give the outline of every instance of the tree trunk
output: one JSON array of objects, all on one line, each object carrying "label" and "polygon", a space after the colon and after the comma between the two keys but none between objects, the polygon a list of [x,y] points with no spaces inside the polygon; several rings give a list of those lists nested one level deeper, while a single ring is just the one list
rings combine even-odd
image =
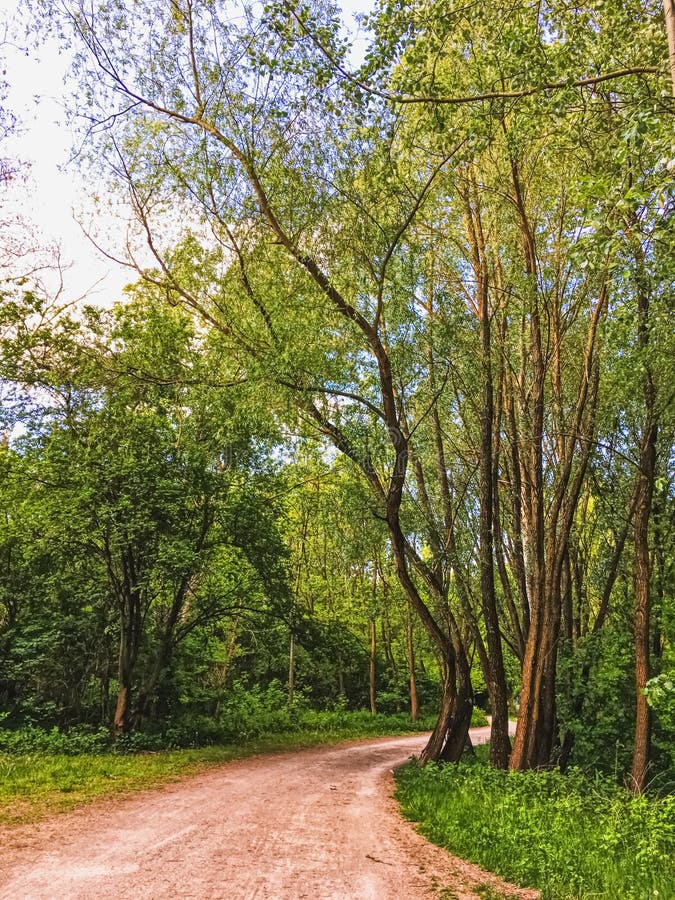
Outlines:
[{"label": "tree trunk", "polygon": [[675,97],[675,0],[663,0],[663,5],[668,43],[670,70],[673,96]]},{"label": "tree trunk", "polygon": [[341,654],[338,654],[337,663],[338,689],[339,697],[341,700],[345,698],[345,691],[344,674]]},{"label": "tree trunk", "polygon": [[493,493],[493,421],[494,409],[493,384],[491,370],[490,325],[486,286],[479,308],[481,335],[481,372],[483,384],[483,399],[481,421],[480,499],[480,537],[481,603],[486,632],[486,640],[489,656],[488,687],[492,713],[490,755],[491,764],[497,768],[507,768],[511,747],[508,731],[508,701],[495,589],[493,524],[494,520]]},{"label": "tree trunk", "polygon": [[644,425],[641,442],[634,526],[634,622],[636,701],[636,719],[634,745],[630,782],[634,793],[642,793],[646,786],[650,755],[651,735],[651,712],[643,691],[650,676],[650,595],[651,563],[649,543],[649,527],[656,476],[657,456],[658,420],[656,410],[656,390],[649,358],[650,294],[651,290],[641,238],[637,234],[632,236],[636,263],[636,292],[638,308],[637,335],[638,348],[643,356],[642,362],[644,369],[642,384],[644,407]]},{"label": "tree trunk", "polygon": [[289,641],[289,655],[288,678],[288,703],[289,707],[293,707],[294,701],[295,664],[295,640],[293,631],[291,629]]},{"label": "tree trunk", "polygon": [[428,741],[421,753],[419,759],[420,765],[440,759],[442,754],[450,726],[456,699],[456,668],[453,654],[449,662],[445,662],[441,701],[441,704],[436,724]]},{"label": "tree trunk", "polygon": [[370,649],[369,666],[369,693],[370,711],[373,716],[377,713],[376,704],[376,623],[374,618],[370,618],[369,623]]},{"label": "tree trunk", "polygon": [[[120,631],[118,665],[118,690],[115,713],[113,719],[113,735],[117,737],[130,731],[133,727],[132,710],[132,688],[139,649],[143,633],[143,619],[144,595],[140,586],[141,574],[133,548],[129,546],[123,547],[116,561],[107,543],[104,547],[105,559],[110,581],[117,596],[120,621]],[[116,568],[118,564],[121,574],[119,578]]]},{"label": "tree trunk", "polygon": [[655,476],[657,428],[654,424],[647,428],[641,455],[638,500],[635,518],[634,542],[635,546],[634,571],[634,621],[636,700],[636,719],[634,749],[631,771],[631,788],[636,793],[642,793],[646,786],[650,754],[651,734],[651,712],[643,691],[650,676],[650,583],[651,565],[649,549],[649,524]]},{"label": "tree trunk", "polygon": [[[548,750],[543,732],[544,714],[542,703],[541,688],[546,669],[552,664],[547,652],[551,625],[546,592],[546,563],[545,556],[543,450],[546,364],[542,342],[541,307],[537,279],[537,256],[534,236],[527,214],[517,161],[511,159],[511,170],[515,204],[518,214],[529,304],[529,347],[527,343],[527,325],[524,317],[521,334],[521,364],[524,371],[531,365],[532,380],[522,402],[527,414],[522,419],[529,424],[524,439],[524,454],[520,459],[524,500],[524,524],[527,591],[530,602],[530,624],[524,657],[520,714],[510,764],[514,770],[536,768],[548,762]],[[514,433],[512,439],[517,442],[518,436]]]},{"label": "tree trunk", "polygon": [[441,759],[448,762],[458,762],[465,750],[469,736],[473,707],[473,693],[470,676],[470,665],[463,648],[458,646],[456,654],[457,680],[457,690],[444,746],[441,755]]},{"label": "tree trunk", "polygon": [[128,636],[128,630],[123,624],[121,628],[118,673],[118,688],[115,712],[113,722],[113,733],[115,737],[128,733],[131,726],[131,709],[133,666],[132,659],[133,653]]},{"label": "tree trunk", "polygon": [[408,616],[407,627],[407,650],[409,674],[410,717],[413,722],[417,720],[419,712],[418,693],[417,695],[415,665],[414,636],[412,618]]},{"label": "tree trunk", "polygon": [[118,690],[113,726],[113,731],[115,737],[128,733],[129,729],[131,701],[131,685],[120,683]]},{"label": "tree trunk", "polygon": [[549,610],[540,610],[532,618],[523,671],[523,687],[517,729],[509,767],[515,770],[538,769],[550,765],[554,734],[554,698],[557,638]]},{"label": "tree trunk", "polygon": [[494,393],[492,369],[491,322],[485,240],[478,202],[475,180],[469,172],[467,193],[465,198],[467,227],[472,254],[472,265],[476,283],[476,306],[480,335],[480,370],[482,399],[480,419],[479,511],[479,555],[482,613],[485,626],[488,657],[485,675],[492,709],[492,720],[490,750],[490,762],[497,768],[507,768],[511,747],[508,732],[508,699],[495,587],[494,566],[494,459],[493,436],[494,414]]}]

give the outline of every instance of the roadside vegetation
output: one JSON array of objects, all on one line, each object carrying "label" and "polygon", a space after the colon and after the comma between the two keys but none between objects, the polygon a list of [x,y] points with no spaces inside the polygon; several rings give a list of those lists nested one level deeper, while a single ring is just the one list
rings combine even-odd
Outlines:
[{"label": "roadside vegetation", "polygon": [[[105,796],[150,788],[197,772],[212,765],[257,754],[288,751],[345,741],[419,733],[431,730],[435,721],[435,715],[422,716],[413,722],[407,714],[372,714],[368,711],[288,709],[268,709],[265,716],[250,710],[247,723],[240,719],[237,732],[234,728],[216,730],[211,722],[210,736],[198,730],[139,732],[125,739],[114,740],[109,730],[78,727],[66,731],[28,727],[12,730],[0,728],[0,824],[17,824],[69,809]],[[475,708],[472,719],[472,727],[486,726],[488,721],[483,711]]]},{"label": "roadside vegetation", "polygon": [[[329,711],[316,712],[306,710],[285,716],[279,711],[273,730],[262,733],[259,728],[251,729],[248,735],[227,743],[177,748],[177,734],[138,735],[135,740],[113,742],[109,732],[80,728],[66,732],[27,728],[15,731],[0,730],[0,824],[16,824],[37,819],[52,813],[61,812],[105,796],[150,788],[197,772],[216,764],[261,753],[281,752],[351,740],[417,733],[433,728],[434,717],[423,717],[413,723],[407,715],[372,715],[368,712]],[[474,718],[477,725],[485,724],[485,715],[478,712]]]},{"label": "roadside vegetation", "polygon": [[640,900],[675,897],[675,795],[636,797],[612,779],[573,770],[565,775],[556,770],[544,772],[508,772],[488,767],[482,747],[474,759],[447,765],[432,764],[422,769],[413,763],[397,771],[397,797],[405,816],[419,824],[419,830],[433,842],[521,886],[541,889],[543,900]]}]

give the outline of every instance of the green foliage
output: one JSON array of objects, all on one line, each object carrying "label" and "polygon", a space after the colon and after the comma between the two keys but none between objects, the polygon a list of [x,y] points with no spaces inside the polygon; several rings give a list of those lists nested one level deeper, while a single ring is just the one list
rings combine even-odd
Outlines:
[{"label": "green foliage", "polygon": [[486,714],[483,710],[476,706],[475,705],[472,711],[471,723],[471,727],[483,727],[488,725],[488,719]]},{"label": "green foliage", "polygon": [[232,746],[286,734],[337,740],[350,735],[360,737],[423,732],[433,729],[434,716],[423,716],[413,723],[407,714],[373,714],[364,710],[312,710],[302,704],[302,696],[296,705],[288,707],[286,691],[274,680],[266,689],[256,685],[249,689],[238,683],[234,684],[216,715],[210,716],[187,711],[161,722],[151,722],[146,730],[133,732],[114,739],[109,730],[87,726],[77,726],[64,731],[54,728],[48,730],[33,726],[17,728],[0,727],[0,754],[15,755],[48,755],[77,756],[105,753],[122,754],[188,748],[196,749],[214,745]]},{"label": "green foliage", "polygon": [[518,773],[493,770],[479,761],[420,769],[411,763],[397,773],[397,795],[405,815],[420,824],[420,830],[434,842],[518,884],[541,889],[543,900],[584,900],[594,898],[637,900],[647,897],[671,897],[675,892],[675,876],[671,865],[675,849],[675,796],[636,798],[607,779],[585,777],[577,769],[564,776],[555,771]]},{"label": "green foliage", "polygon": [[[575,736],[571,763],[585,770],[597,770],[617,778],[629,765],[632,746],[632,711],[635,693],[632,652],[629,634],[609,627],[596,635],[589,636],[572,654],[564,647],[559,664],[559,695],[558,708],[561,733],[569,729]],[[584,681],[583,675],[585,666],[591,667]]]},{"label": "green foliage", "polygon": [[671,670],[666,670],[648,682],[645,691],[649,705],[654,710],[654,762],[650,775],[651,784],[661,790],[675,791],[675,673]]},{"label": "green foliage", "polygon": [[18,729],[11,729],[0,727],[0,754],[23,755],[64,755],[71,756],[102,753],[110,749],[111,741],[110,732],[104,729],[96,729],[85,726],[72,728],[67,731],[61,731],[57,727],[47,730],[32,726],[25,726]]},{"label": "green foliage", "polygon": [[[125,725],[127,730],[142,719],[165,717],[177,701],[175,661],[186,638],[226,625],[233,616],[257,616],[259,624],[283,616],[288,601],[286,551],[276,526],[280,510],[270,495],[276,488],[274,467],[264,460],[271,433],[260,414],[248,417],[234,393],[210,388],[209,381],[223,376],[223,363],[206,351],[190,317],[164,307],[153,307],[139,288],[132,302],[105,312],[87,309],[82,322],[59,321],[39,337],[49,346],[49,361],[34,365],[35,347],[18,327],[4,344],[2,362],[5,378],[39,381],[40,392],[28,391],[22,407],[23,433],[2,452],[0,550],[6,561],[0,577],[0,652],[3,657],[0,702],[15,723],[68,726],[82,722],[107,725],[117,691],[124,682],[133,697]],[[19,309],[16,319],[27,329]]]},{"label": "green foliage", "polygon": [[664,728],[671,732],[675,732],[675,672],[668,671],[648,681],[645,691],[650,705],[656,712]]}]

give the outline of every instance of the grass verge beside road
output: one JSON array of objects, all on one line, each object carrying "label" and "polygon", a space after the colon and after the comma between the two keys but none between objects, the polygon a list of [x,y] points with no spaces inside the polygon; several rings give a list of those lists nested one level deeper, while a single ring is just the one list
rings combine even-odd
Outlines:
[{"label": "grass verge beside road", "polygon": [[[300,730],[260,737],[231,745],[125,754],[110,752],[78,754],[49,752],[49,733],[45,733],[44,749],[26,753],[0,753],[0,825],[15,825],[40,819],[47,815],[68,810],[101,797],[150,788],[202,771],[211,766],[234,759],[265,753],[287,751],[357,739],[407,734],[430,729],[434,720],[424,719],[414,723],[406,717],[340,712],[310,714],[304,717]],[[63,747],[63,736],[54,736],[52,744]],[[37,735],[30,737],[36,747],[40,746]]]},{"label": "grass verge beside road", "polygon": [[412,763],[397,772],[397,794],[404,816],[419,823],[420,831],[434,843],[518,885],[541,889],[543,900],[637,900],[675,898],[675,796],[636,798],[608,779],[590,778],[577,771],[565,776],[556,771],[516,773],[492,770],[482,762],[480,752],[477,760],[455,765],[419,767]]}]

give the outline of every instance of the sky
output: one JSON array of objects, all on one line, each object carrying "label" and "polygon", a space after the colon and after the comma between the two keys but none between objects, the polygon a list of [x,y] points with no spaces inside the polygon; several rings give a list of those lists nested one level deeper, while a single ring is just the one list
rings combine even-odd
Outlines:
[{"label": "sky", "polygon": [[[59,245],[64,263],[64,299],[72,300],[86,295],[90,303],[109,304],[119,298],[122,287],[131,280],[129,271],[105,259],[86,236],[85,231],[95,212],[91,197],[99,187],[83,175],[72,160],[74,137],[65,122],[66,85],[70,58],[58,49],[55,41],[48,41],[35,48],[22,34],[22,22],[17,0],[0,0],[0,35],[6,35],[2,46],[4,77],[10,87],[6,105],[16,115],[18,127],[0,146],[0,156],[19,159],[27,165],[24,177],[4,189],[2,223],[18,216],[32,228],[35,242]],[[342,0],[345,22],[353,22],[354,14],[367,12],[374,0]],[[111,220],[110,229],[118,227]],[[359,55],[357,40],[355,54]]]}]

